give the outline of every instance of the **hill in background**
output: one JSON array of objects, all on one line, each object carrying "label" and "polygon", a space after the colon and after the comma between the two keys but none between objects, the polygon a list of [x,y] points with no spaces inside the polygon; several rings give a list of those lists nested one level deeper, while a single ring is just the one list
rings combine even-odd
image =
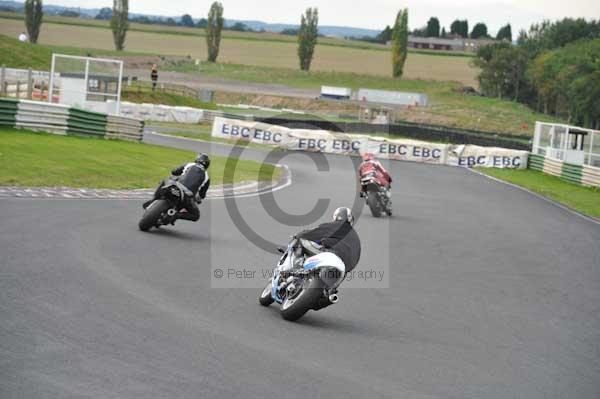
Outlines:
[{"label": "hill in background", "polygon": [[[340,26],[319,26],[319,33],[325,36],[342,37],[364,37],[362,36],[374,37],[380,33],[378,30]],[[298,24],[290,24],[268,23],[260,21],[248,20],[225,19],[225,27],[231,27],[237,23],[241,23],[255,31],[262,31],[278,33],[286,29],[298,29]],[[44,12],[48,15],[58,15],[66,11],[76,12],[83,18],[95,18],[101,9],[95,8],[89,8],[71,7],[56,5],[48,5],[44,4]],[[23,12],[23,3],[14,1],[0,0],[0,11],[12,11]],[[178,23],[182,16],[170,16],[130,13],[130,18],[143,17],[158,20],[165,20],[170,17]],[[198,16],[193,16],[196,23],[199,18]]]}]

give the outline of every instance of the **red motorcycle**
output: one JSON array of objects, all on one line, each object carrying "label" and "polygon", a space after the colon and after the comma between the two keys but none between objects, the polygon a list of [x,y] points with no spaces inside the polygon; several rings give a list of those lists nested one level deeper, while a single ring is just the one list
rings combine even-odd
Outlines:
[{"label": "red motorcycle", "polygon": [[371,211],[373,217],[380,217],[382,213],[386,213],[390,216],[392,216],[392,208],[390,190],[387,186],[382,186],[376,172],[372,171],[362,175],[360,180],[361,184],[361,195],[365,200]]}]

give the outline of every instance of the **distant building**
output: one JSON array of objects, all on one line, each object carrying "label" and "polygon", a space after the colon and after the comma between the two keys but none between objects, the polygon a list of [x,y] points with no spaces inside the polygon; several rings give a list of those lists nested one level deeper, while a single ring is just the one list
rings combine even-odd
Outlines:
[{"label": "distant building", "polygon": [[457,51],[464,52],[475,52],[480,47],[495,43],[496,41],[492,39],[474,39],[457,37],[457,36],[445,38],[429,37],[423,37],[409,36],[408,43],[409,48],[429,50]]}]

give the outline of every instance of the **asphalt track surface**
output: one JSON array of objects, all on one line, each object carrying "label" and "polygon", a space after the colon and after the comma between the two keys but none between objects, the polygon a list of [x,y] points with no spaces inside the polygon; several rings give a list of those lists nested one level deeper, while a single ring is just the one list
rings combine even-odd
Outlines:
[{"label": "asphalt track surface", "polygon": [[[277,258],[249,242],[234,225],[222,199],[204,203],[202,220],[147,234],[138,231],[139,201],[0,199],[0,398],[377,398],[598,398],[600,387],[600,226],[522,191],[458,168],[393,162],[395,216],[391,219],[375,219],[364,213],[356,225],[363,242],[363,257],[358,269],[389,263],[389,289],[341,289],[341,302],[320,312],[309,312],[299,323],[289,323],[280,318],[276,307],[262,308],[257,303],[258,289],[212,289],[211,271],[218,265],[271,265]],[[289,213],[307,213],[318,198],[331,198],[327,213],[351,200],[354,192],[352,164],[344,157],[326,156],[330,172],[320,172],[305,154],[290,154],[283,161],[291,167],[294,184],[275,193],[276,202]],[[252,228],[271,241],[285,242],[288,235],[300,228],[281,224],[268,215],[257,196],[237,199],[240,211]],[[150,136],[148,141],[206,150],[208,145]],[[243,157],[261,159],[265,152],[246,150]],[[227,146],[212,146],[212,153],[228,153]]]}]

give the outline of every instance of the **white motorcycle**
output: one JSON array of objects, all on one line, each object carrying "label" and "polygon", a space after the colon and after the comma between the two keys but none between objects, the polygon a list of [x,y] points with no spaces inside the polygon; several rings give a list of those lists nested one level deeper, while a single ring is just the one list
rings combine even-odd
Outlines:
[{"label": "white motorcycle", "polygon": [[268,306],[275,302],[279,303],[281,316],[285,319],[291,321],[299,320],[308,310],[318,310],[338,302],[339,298],[337,289],[345,277],[345,264],[338,256],[331,252],[324,251],[323,247],[314,242],[294,237],[285,250],[280,247],[279,251],[283,254],[274,270],[273,276],[259,297],[260,305]]}]

